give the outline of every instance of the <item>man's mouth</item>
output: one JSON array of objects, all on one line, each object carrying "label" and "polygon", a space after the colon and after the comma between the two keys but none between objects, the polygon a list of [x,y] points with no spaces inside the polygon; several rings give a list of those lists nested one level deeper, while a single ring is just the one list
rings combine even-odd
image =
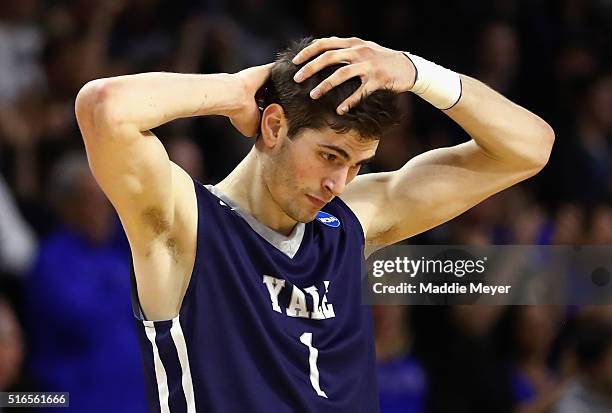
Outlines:
[{"label": "man's mouth", "polygon": [[327,204],[327,202],[320,199],[316,197],[314,197],[310,195],[306,195],[307,197],[311,202],[314,206],[320,209],[321,208]]}]

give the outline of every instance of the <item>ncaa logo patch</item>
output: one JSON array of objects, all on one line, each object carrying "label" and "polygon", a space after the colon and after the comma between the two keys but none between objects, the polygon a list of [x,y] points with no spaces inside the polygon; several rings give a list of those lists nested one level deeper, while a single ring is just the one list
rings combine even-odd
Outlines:
[{"label": "ncaa logo patch", "polygon": [[340,227],[340,220],[334,216],[328,213],[321,211],[319,211],[316,217],[316,220],[327,226],[334,228],[336,228]]}]

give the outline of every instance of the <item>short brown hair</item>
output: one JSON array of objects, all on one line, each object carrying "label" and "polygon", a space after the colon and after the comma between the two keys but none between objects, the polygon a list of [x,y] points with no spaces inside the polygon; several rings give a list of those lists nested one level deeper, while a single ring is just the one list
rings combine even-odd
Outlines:
[{"label": "short brown hair", "polygon": [[366,139],[378,139],[399,123],[400,114],[398,106],[398,93],[388,90],[377,90],[365,98],[343,115],[336,114],[336,108],[362,84],[359,77],[351,78],[331,90],[315,101],[308,95],[313,88],[343,65],[328,66],[301,83],[294,82],[293,76],[306,62],[299,66],[292,63],[292,58],[311,42],[313,38],[305,38],[293,43],[289,48],[279,53],[271,72],[271,77],[267,84],[263,99],[263,107],[273,103],[279,103],[283,108],[289,124],[288,137],[292,138],[303,129],[319,129],[328,126],[338,133],[357,132],[360,137]]}]

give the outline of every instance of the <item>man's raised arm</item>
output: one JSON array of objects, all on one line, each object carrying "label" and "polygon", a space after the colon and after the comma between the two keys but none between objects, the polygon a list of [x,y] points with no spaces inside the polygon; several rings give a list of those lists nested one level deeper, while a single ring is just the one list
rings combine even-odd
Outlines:
[{"label": "man's raised arm", "polygon": [[479,81],[450,71],[418,57],[382,47],[374,43],[354,38],[348,39],[329,38],[315,41],[296,56],[293,63],[302,64],[312,58],[296,75],[296,81],[301,81],[327,66],[344,62],[351,62],[337,71],[313,90],[310,96],[317,98],[351,77],[359,76],[363,83],[356,92],[339,105],[337,112],[341,115],[375,90],[385,88],[399,92],[412,91],[442,110],[462,127],[473,139],[457,146],[432,150],[410,160],[398,171],[358,176],[342,197],[354,210],[362,223],[370,250],[402,240],[450,220],[493,194],[535,174],[546,165],[554,142],[554,132],[548,124],[536,115],[508,100]]},{"label": "man's raised arm", "polygon": [[[148,317],[159,319],[171,318],[178,309],[191,269],[195,252],[197,220],[197,206],[191,178],[180,168],[171,162],[162,144],[149,130],[177,118],[215,114],[228,116],[232,122],[243,134],[253,135],[258,128],[259,112],[253,95],[269,76],[269,66],[259,66],[234,74],[205,75],[166,73],[146,73],[95,80],[85,85],[78,94],[75,107],[78,121],[85,144],[90,166],[98,183],[116,209],[130,242],[135,266],[141,303]],[[147,279],[142,280],[142,274],[147,274]]]},{"label": "man's raised arm", "polygon": [[[166,222],[172,222],[172,166],[161,143],[149,130],[172,120],[189,116],[222,115],[228,116],[239,130],[248,136],[255,133],[259,116],[251,89],[255,89],[268,77],[269,67],[263,66],[246,70],[237,74],[213,74],[209,75],[166,73],[146,73],[94,80],[86,84],[79,93],[76,100],[76,114],[86,147],[91,168],[98,182],[118,211],[125,225],[130,226],[132,219],[139,209],[156,207]],[[135,222],[136,230],[141,227]]]}]

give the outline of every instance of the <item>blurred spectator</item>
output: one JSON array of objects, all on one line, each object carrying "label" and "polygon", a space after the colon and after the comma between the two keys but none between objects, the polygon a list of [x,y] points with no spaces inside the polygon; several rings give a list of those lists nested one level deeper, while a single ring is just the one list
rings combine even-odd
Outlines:
[{"label": "blurred spectator", "polygon": [[114,215],[110,205],[97,185],[89,170],[87,160],[82,152],[63,157],[54,168],[49,184],[53,204],[56,208],[62,224],[41,244],[39,256],[26,288],[26,310],[31,351],[29,355],[29,371],[43,391],[70,391],[70,405],[75,411],[92,412],[126,411],[133,412],[145,411],[142,368],[136,342],[129,296],[129,255],[125,249],[119,249],[113,239]]},{"label": "blurred spectator", "polygon": [[171,160],[182,168],[193,178],[202,183],[206,182],[204,174],[204,163],[203,154],[198,146],[190,139],[186,137],[179,136],[167,140],[164,144]]},{"label": "blurred spectator", "polygon": [[517,404],[516,413],[546,413],[556,404],[564,391],[565,385],[558,373],[553,371],[548,364],[553,342],[559,333],[559,322],[561,314],[558,307],[546,306],[525,306],[510,308],[511,324],[510,331],[512,335],[508,343],[511,347],[514,362],[513,377],[513,387],[515,400]]},{"label": "blurred spectator", "polygon": [[423,359],[429,379],[428,406],[426,410],[430,413],[504,413],[513,411],[513,406],[509,365],[499,350],[498,339],[495,328],[505,307],[499,306],[463,305],[436,309],[430,307],[422,311],[419,328],[415,330],[419,342],[417,355]]},{"label": "blurred spectator", "polygon": [[22,363],[25,351],[24,346],[23,334],[19,325],[16,317],[12,309],[2,296],[0,296],[0,391],[10,391],[20,378]]},{"label": "blurred spectator", "polygon": [[6,184],[0,175],[0,272],[7,273],[16,276],[24,276],[29,270],[36,253],[37,241],[32,230],[22,217]]},{"label": "blurred spectator", "polygon": [[517,30],[508,24],[500,22],[495,22],[486,24],[482,31],[480,41],[480,48],[476,61],[477,65],[475,73],[476,77],[494,89],[508,97],[513,98],[516,96],[517,79],[520,60],[520,54]]},{"label": "blurred spectator", "polygon": [[562,198],[582,202],[590,206],[610,196],[612,187],[612,74],[606,74],[593,78],[585,88],[582,99],[577,102],[577,116],[573,124],[569,125],[558,151],[553,167],[557,174],[557,178],[562,185]]},{"label": "blurred spectator", "polygon": [[42,51],[44,39],[41,29],[36,23],[36,18],[41,5],[39,0],[24,0],[19,2],[9,1],[0,2],[0,104],[17,102],[25,93],[33,93],[35,88],[40,87],[45,83],[40,62],[40,56]]},{"label": "blurred spectator", "polygon": [[585,225],[584,220],[585,220],[583,208],[575,204],[564,204],[558,209],[554,224],[554,229],[552,235],[551,243],[561,245],[578,245],[585,241],[585,233],[584,229]]},{"label": "blurred spectator", "polygon": [[317,0],[309,2],[309,7],[310,19],[313,23],[312,31],[319,37],[326,37],[334,35],[344,37],[348,37],[352,36],[349,29],[351,25],[349,20],[350,16],[350,12],[344,8],[341,0]]},{"label": "blurred spectator", "polygon": [[407,315],[408,306],[375,306],[373,310],[376,349],[378,368],[378,381],[380,396],[380,405],[381,413],[424,413],[427,394],[427,383],[425,371],[419,360],[410,354],[411,344],[410,329]]},{"label": "blurred spectator", "polygon": [[607,205],[598,205],[592,212],[589,217],[589,221],[586,243],[596,245],[607,245],[612,244],[612,208]]},{"label": "blurred spectator", "polygon": [[553,413],[609,413],[612,409],[612,318],[599,320],[583,320],[579,327],[575,343],[575,352],[580,373],[563,397]]},{"label": "blurred spectator", "polygon": [[556,72],[557,80],[562,83],[590,76],[594,73],[596,67],[597,59],[593,51],[588,45],[581,42],[572,42],[561,49],[557,57],[557,62],[554,68]]}]

